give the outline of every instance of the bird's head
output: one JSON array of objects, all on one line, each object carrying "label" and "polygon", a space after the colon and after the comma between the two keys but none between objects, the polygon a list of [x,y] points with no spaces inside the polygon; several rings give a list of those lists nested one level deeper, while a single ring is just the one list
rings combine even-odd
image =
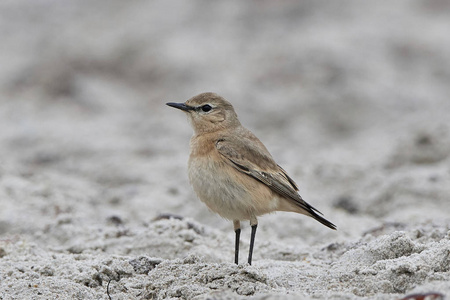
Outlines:
[{"label": "bird's head", "polygon": [[218,131],[223,129],[232,128],[240,125],[239,121],[232,105],[222,97],[214,93],[209,92],[205,93],[202,93],[189,99],[183,103],[172,103],[174,102],[167,103],[167,105],[184,111],[187,115],[189,121],[193,128],[195,133],[199,134]]}]

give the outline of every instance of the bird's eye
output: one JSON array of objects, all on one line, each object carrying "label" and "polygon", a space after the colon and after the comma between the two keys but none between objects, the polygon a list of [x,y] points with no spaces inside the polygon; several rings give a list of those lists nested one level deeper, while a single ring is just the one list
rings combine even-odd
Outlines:
[{"label": "bird's eye", "polygon": [[204,112],[208,112],[213,108],[209,105],[207,104],[202,106],[201,105],[201,110]]}]

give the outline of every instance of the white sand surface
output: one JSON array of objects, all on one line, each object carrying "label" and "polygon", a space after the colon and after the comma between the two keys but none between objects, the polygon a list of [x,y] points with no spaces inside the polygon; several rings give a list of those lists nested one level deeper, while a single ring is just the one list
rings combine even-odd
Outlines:
[{"label": "white sand surface", "polygon": [[[0,2],[0,245],[0,299],[308,299],[402,299],[408,295],[430,293],[429,299],[450,298],[450,5],[446,0],[380,1],[118,1],[50,1],[17,0]],[[275,158],[299,185],[301,195],[339,228],[335,232],[304,216],[284,212],[260,217],[252,266],[245,264],[250,234],[249,224],[243,224],[240,265],[234,265],[234,234],[231,223],[211,213],[195,196],[187,180],[188,143],[192,132],[183,114],[164,105],[168,102],[181,102],[205,90],[217,92],[233,103],[242,123],[254,132],[266,145]]]}]

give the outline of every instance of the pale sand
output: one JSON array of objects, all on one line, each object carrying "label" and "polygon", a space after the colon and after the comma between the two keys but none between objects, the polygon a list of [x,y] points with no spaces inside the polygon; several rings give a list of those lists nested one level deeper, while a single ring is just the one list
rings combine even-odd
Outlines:
[{"label": "pale sand", "polygon": [[[398,299],[412,293],[450,293],[450,19],[447,1],[345,1],[333,4],[323,1],[293,2],[224,2],[220,4],[200,1],[103,2],[15,0],[0,3],[0,26],[2,33],[0,66],[0,299],[108,299],[107,285],[112,299],[161,299],[165,298],[208,299]],[[251,228],[245,223],[241,237],[241,266],[234,265],[234,234],[231,223],[209,212],[193,193],[187,179],[188,142],[192,131],[183,115],[163,105],[168,101],[180,102],[204,90],[217,92],[233,103],[242,122],[265,143],[277,161],[299,184],[302,196],[339,227],[335,232],[304,216],[281,213],[260,217],[252,266],[245,265]],[[180,218],[158,218],[159,214],[173,214]]]}]

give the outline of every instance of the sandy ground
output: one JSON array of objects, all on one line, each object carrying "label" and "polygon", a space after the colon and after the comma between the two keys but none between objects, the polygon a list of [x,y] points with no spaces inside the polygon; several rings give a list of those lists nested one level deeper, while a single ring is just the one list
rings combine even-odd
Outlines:
[{"label": "sandy ground", "polygon": [[[438,293],[450,296],[450,2],[443,0],[401,1],[222,1],[88,1],[16,0],[0,2],[0,234],[0,299],[108,299],[107,290],[111,299],[399,299],[414,293]],[[260,217],[253,266],[245,264],[251,228],[245,223],[241,237],[241,265],[233,265],[234,234],[231,223],[209,212],[194,194],[187,180],[188,143],[192,132],[183,114],[164,105],[168,101],[181,102],[203,91],[215,91],[233,103],[243,124],[256,134],[299,185],[302,196],[339,227],[335,233],[310,218],[285,212]]]}]

